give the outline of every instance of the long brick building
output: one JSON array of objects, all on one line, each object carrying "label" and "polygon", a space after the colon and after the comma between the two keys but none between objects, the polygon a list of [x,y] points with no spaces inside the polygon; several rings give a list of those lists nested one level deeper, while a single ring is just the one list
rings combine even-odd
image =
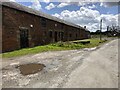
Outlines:
[{"label": "long brick building", "polygon": [[66,21],[62,20],[39,11],[37,11],[19,4],[11,2],[4,2],[6,3],[2,3],[2,52],[12,51],[18,49],[29,47],[33,47],[35,46],[48,44],[53,42],[64,41],[70,41],[74,40],[85,39],[89,37],[89,31],[82,27]]}]

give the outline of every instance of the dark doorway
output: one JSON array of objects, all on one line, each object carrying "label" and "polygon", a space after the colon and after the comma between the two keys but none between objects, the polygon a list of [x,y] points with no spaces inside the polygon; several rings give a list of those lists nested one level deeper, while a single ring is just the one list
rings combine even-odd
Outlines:
[{"label": "dark doorway", "polygon": [[54,36],[55,38],[55,42],[57,42],[57,32],[55,30],[55,35]]},{"label": "dark doorway", "polygon": [[20,46],[21,48],[25,48],[29,47],[28,34],[28,29],[21,29],[20,32]]},{"label": "dark doorway", "polygon": [[61,39],[63,42],[64,35],[63,31],[62,33],[61,31]]}]

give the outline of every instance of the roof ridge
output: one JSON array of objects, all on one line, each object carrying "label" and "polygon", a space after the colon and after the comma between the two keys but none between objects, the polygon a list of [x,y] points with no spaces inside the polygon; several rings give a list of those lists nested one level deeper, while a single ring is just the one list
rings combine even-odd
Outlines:
[{"label": "roof ridge", "polygon": [[14,2],[2,2],[2,5],[10,7],[16,9],[29,13],[35,15],[39,16],[52,20],[65,24],[75,27],[79,28],[84,29],[84,28],[78,25],[71,22],[68,22],[59,18],[48,14],[41,11],[36,10],[32,8],[30,8],[24,5]]}]

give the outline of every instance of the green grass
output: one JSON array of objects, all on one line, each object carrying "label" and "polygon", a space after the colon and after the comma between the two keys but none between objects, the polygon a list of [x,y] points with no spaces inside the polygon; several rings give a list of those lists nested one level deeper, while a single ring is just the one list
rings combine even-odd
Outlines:
[{"label": "green grass", "polygon": [[25,55],[38,53],[48,51],[54,51],[67,50],[78,49],[85,48],[89,48],[97,46],[106,41],[104,40],[100,41],[99,39],[87,39],[83,40],[78,40],[74,42],[86,41],[90,41],[90,43],[89,44],[85,44],[85,45],[80,43],[78,44],[74,43],[73,41],[67,42],[59,42],[47,45],[34,47],[35,48],[27,48],[23,49],[10,52],[4,53],[2,55],[3,58],[7,58],[21,56]]}]

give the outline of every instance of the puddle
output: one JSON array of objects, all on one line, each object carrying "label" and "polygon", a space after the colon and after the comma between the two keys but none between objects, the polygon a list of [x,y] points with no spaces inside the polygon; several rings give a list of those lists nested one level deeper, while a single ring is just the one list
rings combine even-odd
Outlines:
[{"label": "puddle", "polygon": [[25,76],[26,75],[34,74],[42,70],[45,66],[44,64],[36,64],[32,63],[30,64],[26,64],[18,66],[18,67],[20,70],[21,74]]}]

